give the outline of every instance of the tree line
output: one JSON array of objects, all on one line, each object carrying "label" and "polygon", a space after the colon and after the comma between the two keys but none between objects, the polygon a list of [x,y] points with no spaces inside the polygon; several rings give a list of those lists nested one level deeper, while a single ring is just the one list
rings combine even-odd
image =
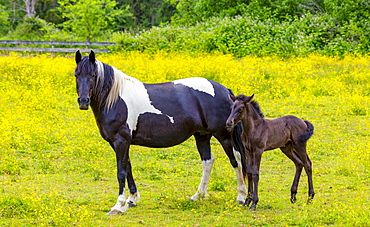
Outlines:
[{"label": "tree line", "polygon": [[[369,48],[370,20],[370,1],[366,0],[149,0],[145,1],[135,0],[82,0],[78,1],[62,0],[0,0],[0,35],[1,39],[55,40],[94,41],[117,41],[124,45],[124,49],[159,49],[178,48],[180,43],[172,44],[174,39],[182,39],[195,48],[200,48],[206,50],[215,50],[227,53],[239,52],[241,56],[250,53],[259,48],[257,44],[262,41],[264,36],[271,40],[267,43],[273,49],[292,49],[287,43],[291,46],[311,43],[304,48],[311,49],[306,52],[330,48],[335,46],[331,53],[338,52],[337,46],[343,49],[340,53],[351,52],[367,53]],[[245,43],[254,41],[249,39],[257,39],[256,44],[248,47]],[[199,43],[196,38],[205,39],[203,43]],[[283,42],[284,46],[275,46],[279,42]],[[256,33],[262,37],[256,37],[251,33]],[[355,45],[361,45],[360,50]],[[246,49],[241,52],[240,47]],[[190,36],[195,36],[192,41]],[[300,41],[295,43],[294,39]],[[190,47],[180,47],[185,49]]]}]

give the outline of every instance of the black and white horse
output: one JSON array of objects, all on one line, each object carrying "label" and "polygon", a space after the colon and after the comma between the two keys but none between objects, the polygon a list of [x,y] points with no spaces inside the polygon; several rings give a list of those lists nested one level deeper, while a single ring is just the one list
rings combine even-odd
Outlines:
[{"label": "black and white horse", "polygon": [[[232,133],[227,131],[225,123],[230,113],[231,101],[228,97],[231,91],[218,83],[202,78],[187,78],[165,83],[153,84],[145,84],[134,78],[126,75],[119,70],[97,60],[93,51],[87,56],[83,58],[78,50],[75,57],[77,65],[75,72],[79,106],[80,110],[87,110],[90,105],[93,112],[102,137],[109,142],[116,154],[119,191],[117,202],[108,214],[119,214],[126,211],[128,207],[135,206],[140,197],[132,175],[129,153],[129,148],[131,144],[158,148],[178,145],[193,135],[203,164],[203,175],[197,191],[191,198],[192,201],[205,196],[214,158],[211,153],[210,140],[213,135],[220,142],[236,172],[238,187],[237,201],[242,204],[246,197],[246,189],[244,181],[246,175],[245,154],[240,138],[241,130],[241,125],[237,126]],[[126,178],[130,194],[126,200],[125,192],[125,182]]]}]

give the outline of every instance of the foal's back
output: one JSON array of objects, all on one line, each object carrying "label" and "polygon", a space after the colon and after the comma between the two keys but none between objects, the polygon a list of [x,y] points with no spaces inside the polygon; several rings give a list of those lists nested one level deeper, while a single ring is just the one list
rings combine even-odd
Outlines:
[{"label": "foal's back", "polygon": [[307,129],[306,123],[301,119],[295,116],[291,115],[287,115],[279,118],[271,119],[264,119],[268,127],[266,127],[268,133],[268,138],[266,142],[266,149],[264,150],[269,150],[274,149],[280,147],[284,147],[289,141],[296,143],[300,135],[304,134]]}]

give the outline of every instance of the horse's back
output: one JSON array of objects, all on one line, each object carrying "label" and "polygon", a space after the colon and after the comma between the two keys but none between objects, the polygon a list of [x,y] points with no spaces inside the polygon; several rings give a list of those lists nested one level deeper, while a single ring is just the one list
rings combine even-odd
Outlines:
[{"label": "horse's back", "polygon": [[221,130],[225,130],[225,123],[229,113],[231,103],[228,97],[229,90],[223,86],[215,82],[202,78],[189,78],[172,82],[157,84],[144,84],[146,89],[152,106],[160,112],[156,113],[143,113],[138,116],[137,130],[133,132],[133,140],[135,144],[158,147],[167,146],[172,146],[182,142],[198,131],[213,133]]}]

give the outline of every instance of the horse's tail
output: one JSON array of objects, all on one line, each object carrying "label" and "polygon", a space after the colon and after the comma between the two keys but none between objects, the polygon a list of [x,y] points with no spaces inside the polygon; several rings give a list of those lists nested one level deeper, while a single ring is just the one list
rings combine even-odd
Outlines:
[{"label": "horse's tail", "polygon": [[232,140],[234,149],[240,153],[241,159],[242,170],[244,178],[245,178],[247,174],[247,170],[246,155],[245,149],[241,139],[241,135],[243,131],[241,122],[237,123],[239,124],[236,124],[232,132]]},{"label": "horse's tail", "polygon": [[314,128],[313,124],[306,120],[304,122],[306,123],[307,127],[306,131],[301,135],[300,135],[298,139],[299,139],[300,142],[304,142],[308,141],[313,134],[314,132]]}]

